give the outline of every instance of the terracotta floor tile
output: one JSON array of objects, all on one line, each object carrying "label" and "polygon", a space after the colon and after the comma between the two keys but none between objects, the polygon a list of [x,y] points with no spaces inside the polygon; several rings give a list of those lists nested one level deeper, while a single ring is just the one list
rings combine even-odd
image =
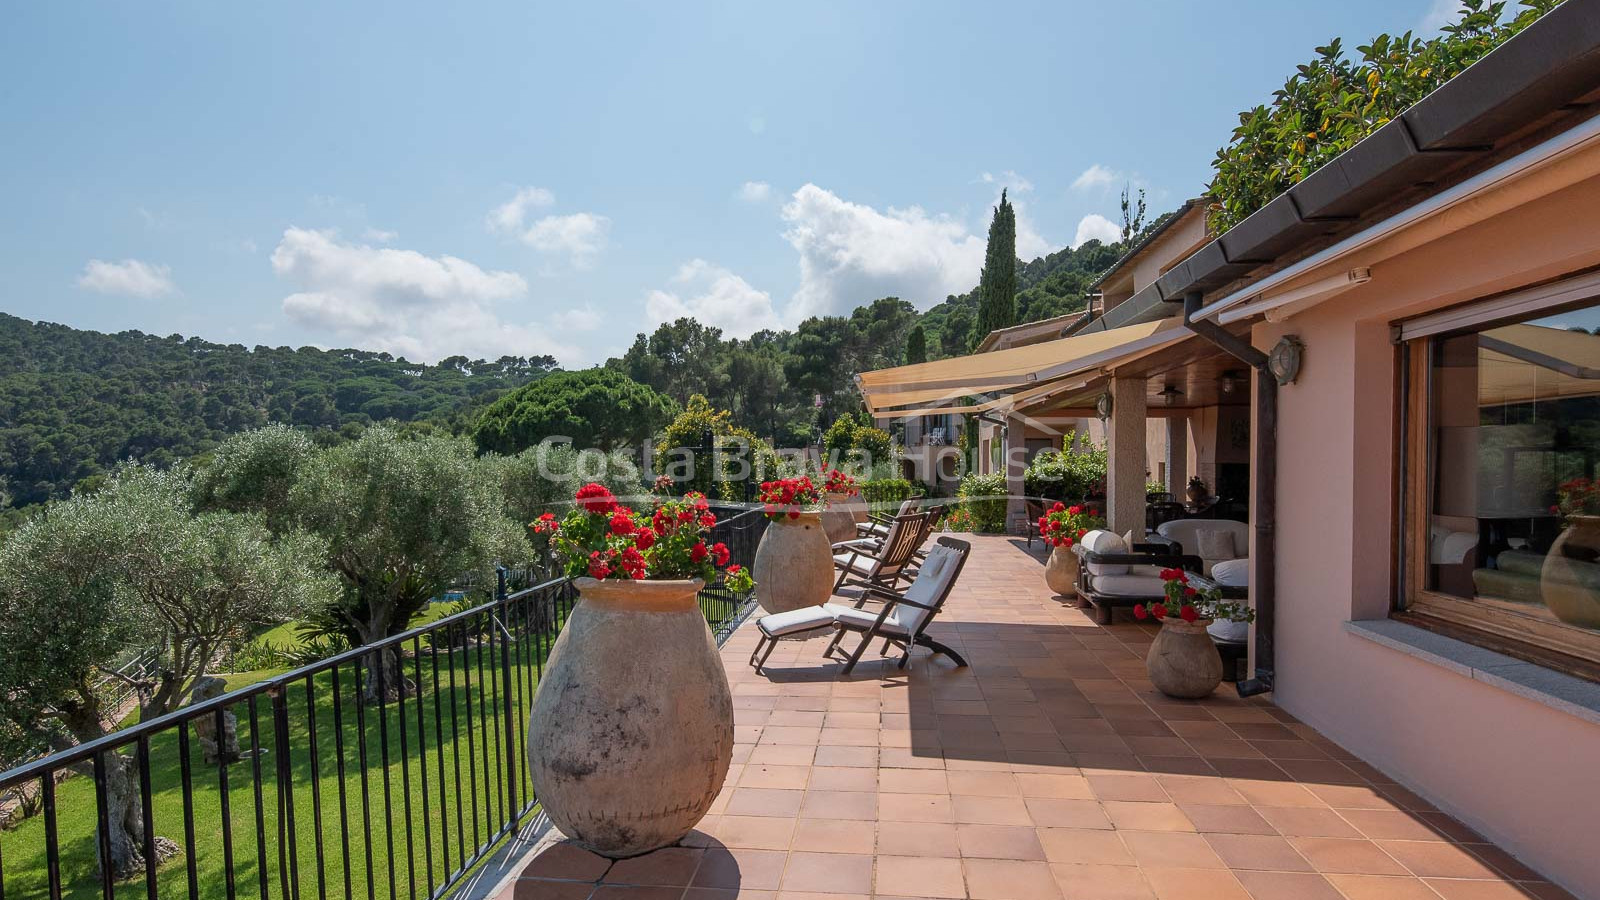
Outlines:
[{"label": "terracotta floor tile", "polygon": [[666,847],[641,856],[616,861],[605,874],[601,883],[614,884],[677,887],[688,887],[704,855],[704,850],[679,847]]},{"label": "terracotta floor tile", "polygon": [[603,884],[596,887],[590,896],[592,900],[680,900],[685,892],[683,887],[620,885]]},{"label": "terracotta floor tile", "polygon": [[768,745],[756,746],[751,753],[746,765],[771,765],[810,766],[817,749],[810,746],[786,745]]},{"label": "terracotta floor tile", "polygon": [[877,852],[886,855],[958,858],[957,826],[951,823],[935,822],[885,822],[879,822]]},{"label": "terracotta floor tile", "polygon": [[1147,775],[1089,775],[1087,780],[1096,797],[1103,801],[1123,801],[1168,802],[1170,798],[1155,776]]},{"label": "terracotta floor tile", "polygon": [[1135,861],[1127,849],[1119,833],[1115,831],[1105,830],[1066,828],[1038,828],[1037,837],[1048,861],[1061,864],[1106,865],[1118,866],[1134,865]]},{"label": "terracotta floor tile", "polygon": [[955,795],[968,795],[986,797],[1021,797],[1021,791],[1014,775],[1009,772],[951,771],[947,773],[950,794]]},{"label": "terracotta floor tile", "polygon": [[814,790],[855,791],[878,791],[878,770],[866,767],[813,766],[810,771],[807,787]]},{"label": "terracotta floor tile", "polygon": [[1462,845],[1436,842],[1390,841],[1375,841],[1377,845],[1396,859],[1414,875],[1420,877],[1484,879],[1498,879],[1498,873],[1483,860]]},{"label": "terracotta floor tile", "polygon": [[1206,836],[1207,841],[1227,866],[1233,869],[1267,870],[1289,872],[1311,872],[1314,868],[1282,837],[1267,835],[1235,834],[1212,834]]},{"label": "terracotta floor tile", "polygon": [[957,824],[958,846],[962,857],[971,857],[1038,861],[1047,859],[1034,828],[1030,826]]},{"label": "terracotta floor tile", "polygon": [[912,793],[949,794],[949,786],[946,772],[942,769],[884,769],[879,771],[878,790],[884,793]]},{"label": "terracotta floor tile", "polygon": [[750,764],[743,767],[737,782],[740,787],[784,789],[805,789],[811,771],[810,767]]},{"label": "terracotta floor tile", "polygon": [[1390,809],[1346,809],[1340,811],[1342,816],[1359,830],[1367,839],[1378,840],[1447,841],[1447,837],[1425,819],[1422,814]]},{"label": "terracotta floor tile", "polygon": [[1340,892],[1321,875],[1311,873],[1256,871],[1237,871],[1233,873],[1254,900],[1344,900]]},{"label": "terracotta floor tile", "polygon": [[823,727],[826,713],[822,711],[806,710],[772,710],[769,714],[765,724],[777,726]]},{"label": "terracotta floor tile", "polygon": [[1074,799],[1094,799],[1094,795],[1085,776],[1073,774],[1064,774],[1021,772],[1015,775],[1022,796],[1026,798]]},{"label": "terracotta floor tile", "polygon": [[1516,884],[1497,880],[1491,881],[1427,878],[1423,881],[1445,900],[1527,900],[1529,894]]},{"label": "terracotta floor tile", "polygon": [[870,893],[872,889],[872,856],[868,854],[849,854],[794,852],[790,856],[782,878],[781,887],[783,891],[803,891],[827,893]]},{"label": "terracotta floor tile", "polygon": [[1195,777],[1172,775],[1161,775],[1156,779],[1171,800],[1180,804],[1241,805],[1247,802],[1242,796],[1222,779],[1214,777]]},{"label": "terracotta floor tile", "polygon": [[1376,788],[1369,785],[1309,784],[1305,786],[1330,807],[1338,809],[1390,810],[1397,807]]},{"label": "terracotta floor tile", "polygon": [[877,794],[872,792],[825,791],[806,791],[800,811],[801,818],[858,820],[871,821],[877,818]]},{"label": "terracotta floor tile", "polygon": [[945,765],[942,756],[921,752],[915,747],[909,750],[897,748],[881,748],[878,752],[876,765],[887,768],[944,769]]},{"label": "terracotta floor tile", "polygon": [[1326,804],[1306,787],[1298,783],[1251,779],[1240,779],[1228,778],[1227,785],[1241,795],[1248,802],[1259,807],[1325,808]]},{"label": "terracotta floor tile", "polygon": [[498,900],[587,900],[597,886],[590,882],[557,881],[541,879],[520,878],[513,886],[512,891],[508,894],[501,894]]},{"label": "terracotta floor tile", "polygon": [[712,837],[724,846],[748,849],[785,850],[789,847],[797,820],[788,817],[748,816],[724,815],[708,827]]},{"label": "terracotta floor tile", "polygon": [[1065,900],[1152,900],[1155,894],[1139,868],[1130,866],[1090,864],[1053,864],[1051,868]]},{"label": "terracotta floor tile", "polygon": [[879,766],[879,749],[874,747],[820,746],[814,750],[814,765],[833,767],[862,767],[873,768]]},{"label": "terracotta floor tile", "polygon": [[762,730],[758,744],[793,745],[816,745],[819,741],[821,727],[793,726],[773,726],[769,725]]},{"label": "terracotta floor tile", "polygon": [[1397,861],[1376,844],[1364,839],[1291,838],[1290,843],[1320,872],[1327,874],[1405,875],[1409,872]]},{"label": "terracotta floor tile", "polygon": [[1143,867],[1214,868],[1225,868],[1224,863],[1203,837],[1197,834],[1162,832],[1118,831],[1137,863]]},{"label": "terracotta floor tile", "polygon": [[1102,805],[1114,826],[1120,830],[1191,832],[1196,830],[1193,824],[1177,805],[1170,803],[1115,801],[1104,801]]},{"label": "terracotta floor tile", "polygon": [[879,856],[876,861],[874,889],[877,896],[895,896],[925,898],[963,898],[967,896],[960,860],[902,856]]},{"label": "terracotta floor tile", "polygon": [[878,816],[881,821],[926,822],[954,823],[952,797],[941,794],[897,794],[879,793]]},{"label": "terracotta floor tile", "polygon": [[1243,886],[1233,874],[1226,870],[1175,868],[1144,868],[1143,873],[1160,900],[1250,900],[1250,896]]},{"label": "terracotta floor tile", "polygon": [[795,851],[862,854],[874,851],[877,830],[876,823],[871,821],[827,820],[801,818],[796,823],[790,848]]},{"label": "terracotta floor tile", "polygon": [[1363,836],[1335,811],[1328,809],[1258,806],[1258,812],[1276,829],[1285,836],[1302,837],[1356,838]]},{"label": "terracotta floor tile", "polygon": [[982,859],[962,859],[969,897],[975,900],[1058,900],[1062,894],[1049,864],[1041,862]]},{"label": "terracotta floor tile", "polygon": [[969,824],[1022,825],[1032,825],[1033,821],[1022,797],[1000,797],[964,795],[950,797],[954,812],[954,822]]},{"label": "terracotta floor tile", "polygon": [[551,845],[530,860],[521,873],[521,877],[530,878],[556,879],[595,882],[599,880],[610,866],[612,861],[563,840]]},{"label": "terracotta floor tile", "polygon": [[734,789],[723,815],[769,816],[793,818],[798,815],[805,791],[789,790],[746,788]]},{"label": "terracotta floor tile", "polygon": [[762,890],[777,890],[789,855],[786,851],[734,848],[712,848],[705,851],[701,864],[693,879],[693,885],[697,887]]},{"label": "terracotta floor tile", "polygon": [[777,893],[769,891],[761,891],[746,889],[726,889],[691,887],[685,892],[683,900],[776,900]]},{"label": "terracotta floor tile", "polygon": [[1199,832],[1208,833],[1276,835],[1277,831],[1265,820],[1255,808],[1249,806],[1194,804],[1179,802],[1179,808]]},{"label": "terracotta floor tile", "polygon": [[1408,876],[1392,876],[1353,874],[1327,874],[1326,878],[1349,900],[1439,900],[1439,895],[1419,879]]}]

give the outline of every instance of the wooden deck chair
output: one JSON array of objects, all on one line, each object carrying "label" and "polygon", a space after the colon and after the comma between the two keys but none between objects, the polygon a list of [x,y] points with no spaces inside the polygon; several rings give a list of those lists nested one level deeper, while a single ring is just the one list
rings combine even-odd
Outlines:
[{"label": "wooden deck chair", "polygon": [[[837,603],[823,604],[832,615],[838,631],[824,654],[846,662],[843,675],[851,672],[874,639],[884,638],[884,655],[892,645],[903,650],[897,668],[906,668],[913,646],[923,646],[946,656],[963,668],[968,664],[956,651],[926,634],[926,628],[942,609],[970,553],[970,543],[950,537],[941,537],[928,554],[915,579],[902,594],[876,586],[868,586],[853,606]],[[846,633],[859,633],[862,637],[859,645],[846,656],[839,646]],[[862,608],[868,599],[883,600],[881,608],[872,611]]]},{"label": "wooden deck chair", "polygon": [[898,516],[912,514],[918,511],[920,498],[910,498],[902,502],[897,512],[892,515],[886,514],[872,514],[868,522],[855,525],[858,537],[867,538],[882,538],[886,536],[889,530],[890,523]]},{"label": "wooden deck chair", "polygon": [[900,580],[908,575],[907,566],[912,563],[914,554],[926,538],[929,517],[926,512],[894,517],[889,527],[889,533],[880,540],[862,538],[833,545],[835,569],[840,573],[832,590],[836,593],[847,585],[873,586],[893,589]]}]

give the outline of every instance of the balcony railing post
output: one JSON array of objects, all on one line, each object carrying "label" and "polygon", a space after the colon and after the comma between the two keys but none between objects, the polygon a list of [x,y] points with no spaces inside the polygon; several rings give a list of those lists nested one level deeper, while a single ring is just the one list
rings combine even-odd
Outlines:
[{"label": "balcony railing post", "polygon": [[511,620],[508,603],[503,589],[499,601],[497,621],[501,631],[501,664],[503,707],[506,755],[505,773],[508,803],[508,825],[514,828],[520,823],[521,813],[518,804],[518,788],[520,776],[521,753],[517,752],[516,706],[513,694],[513,678],[511,649],[512,633],[506,623]]},{"label": "balcony railing post", "polygon": [[268,690],[272,706],[274,757],[277,779],[279,832],[280,874],[283,895],[286,899],[299,897],[297,840],[292,782],[293,769],[290,754],[290,729],[286,692],[280,683]]}]

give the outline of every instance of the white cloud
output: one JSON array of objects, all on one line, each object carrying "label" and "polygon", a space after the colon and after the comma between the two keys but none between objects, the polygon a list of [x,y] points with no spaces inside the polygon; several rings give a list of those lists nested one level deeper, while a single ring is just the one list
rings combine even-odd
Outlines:
[{"label": "white cloud", "polygon": [[856,306],[884,296],[896,295],[924,309],[952,294],[968,290],[977,283],[985,250],[985,238],[972,233],[965,224],[949,216],[931,215],[916,207],[879,211],[870,206],[849,202],[811,183],[797,190],[781,212],[788,226],[784,236],[800,254],[800,284],[783,318],[792,323],[811,315],[847,313]]},{"label": "white cloud", "polygon": [[762,181],[745,181],[741,187],[737,195],[739,199],[746,202],[757,203],[766,201],[771,195],[771,187],[769,183]]},{"label": "white cloud", "polygon": [[1091,190],[1102,189],[1127,180],[1127,176],[1121,173],[1097,163],[1092,165],[1077,177],[1072,183],[1071,187],[1075,190]]},{"label": "white cloud", "polygon": [[746,338],[757,330],[782,327],[771,297],[767,292],[756,289],[741,277],[726,269],[701,259],[695,259],[683,264],[673,278],[674,290],[649,290],[645,303],[646,313],[656,325],[687,316],[720,328],[729,337]]},{"label": "white cloud", "polygon": [[512,233],[521,229],[529,212],[534,209],[547,207],[554,204],[555,199],[553,193],[541,187],[524,187],[519,189],[511,199],[492,210],[487,217],[487,224],[490,230],[497,233]]},{"label": "white cloud", "polygon": [[151,264],[135,259],[126,259],[119,262],[111,262],[94,259],[87,263],[77,282],[80,287],[102,293],[126,295],[149,298],[171,294],[176,291],[176,286],[171,277],[171,269],[168,265]]},{"label": "white cloud", "polygon": [[1121,228],[1110,220],[1098,214],[1092,213],[1083,217],[1078,224],[1075,236],[1071,246],[1075,249],[1091,239],[1097,239],[1104,243],[1112,243],[1118,241],[1121,236]]},{"label": "white cloud", "polygon": [[1461,0],[1433,0],[1415,30],[1423,35],[1440,33],[1443,27],[1455,21],[1459,16],[1462,5]]},{"label": "white cloud", "polygon": [[571,214],[548,216],[533,223],[520,237],[524,243],[544,253],[567,255],[575,268],[588,268],[606,243],[611,223],[608,217],[585,212]]},{"label": "white cloud", "polygon": [[485,270],[468,261],[448,255],[433,257],[414,251],[343,242],[332,232],[289,227],[270,257],[275,273],[301,288],[283,300],[282,307],[287,316],[310,328],[327,331],[364,348],[381,349],[422,362],[456,354],[493,359],[504,354],[524,355],[550,353],[570,363],[577,351],[553,338],[549,327],[502,321],[493,302],[522,297],[528,292],[525,280],[515,273]]},{"label": "white cloud", "polygon": [[398,238],[398,232],[368,227],[363,234],[363,238],[375,243],[386,244],[390,243]]},{"label": "white cloud", "polygon": [[601,313],[589,306],[567,310],[551,315],[548,320],[553,327],[559,330],[568,331],[589,332],[597,330],[604,324],[604,318]]},{"label": "white cloud", "polygon": [[989,172],[980,173],[979,180],[986,184],[996,184],[1009,189],[1013,194],[1032,191],[1034,186],[1028,179],[1011,170],[1006,170],[997,175]]}]

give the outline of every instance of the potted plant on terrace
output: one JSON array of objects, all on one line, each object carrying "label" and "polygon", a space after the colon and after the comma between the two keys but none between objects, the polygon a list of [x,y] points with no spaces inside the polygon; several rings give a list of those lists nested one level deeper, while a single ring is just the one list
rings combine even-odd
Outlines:
[{"label": "potted plant on terrace", "polygon": [[1104,527],[1104,520],[1089,514],[1081,505],[1068,506],[1058,501],[1038,521],[1041,539],[1053,548],[1045,568],[1045,582],[1055,594],[1062,596],[1075,596],[1080,564],[1079,558],[1070,549],[1091,530]]},{"label": "potted plant on terrace", "polygon": [[1163,693],[1177,698],[1196,699],[1209,696],[1221,682],[1224,672],[1221,656],[1207,629],[1216,618],[1245,623],[1254,620],[1254,611],[1245,604],[1223,600],[1219,589],[1179,569],[1166,569],[1161,572],[1166,600],[1148,606],[1137,604],[1132,611],[1137,619],[1154,618],[1162,623],[1147,655],[1147,671],[1153,685]]},{"label": "potted plant on terrace", "polygon": [[833,583],[833,553],[821,519],[822,495],[810,478],[804,476],[762,482],[759,498],[769,523],[758,546],[754,566],[757,601],[770,614],[822,604],[831,594]]},{"label": "potted plant on terrace", "polygon": [[859,495],[860,489],[855,478],[837,469],[830,469],[823,472],[823,498],[826,506],[822,516],[823,527],[830,544],[854,538],[857,521],[857,507],[861,510],[860,520],[865,521],[864,506],[852,499]]},{"label": "potted plant on terrace", "polygon": [[575,508],[560,520],[546,512],[532,527],[548,536],[565,573],[582,596],[561,631],[540,680],[529,719],[527,747],[531,785],[553,823],[570,839],[600,854],[615,858],[637,855],[679,841],[704,815],[720,790],[731,761],[733,730],[731,693],[714,641],[697,599],[698,590],[723,567],[733,590],[750,590],[749,573],[730,567],[727,547],[707,540],[716,521],[703,494],[658,500],[648,517],[623,505],[601,484],[589,484],[577,491]]}]

